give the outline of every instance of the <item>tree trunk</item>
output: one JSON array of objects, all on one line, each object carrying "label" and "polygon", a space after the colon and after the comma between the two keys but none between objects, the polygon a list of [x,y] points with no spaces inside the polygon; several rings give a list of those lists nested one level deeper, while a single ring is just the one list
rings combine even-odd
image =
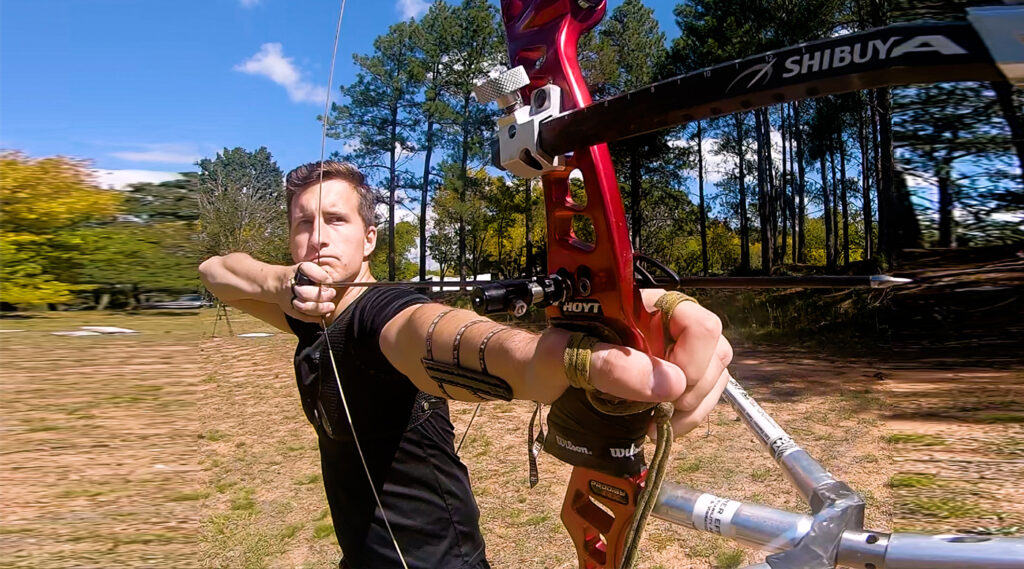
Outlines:
[{"label": "tree trunk", "polygon": [[699,225],[701,241],[702,275],[707,276],[709,273],[709,268],[706,221],[707,217],[705,201],[704,175],[702,137],[702,122],[698,120],[697,127],[698,156],[699,218]]},{"label": "tree trunk", "polygon": [[771,258],[773,269],[780,256],[778,250],[779,204],[779,190],[775,178],[773,148],[771,137],[771,128],[769,108],[762,108],[763,117],[762,126],[764,130],[764,146],[766,181],[767,185],[766,190],[768,198],[768,216],[769,220],[768,239],[772,249]]},{"label": "tree trunk", "polygon": [[1013,88],[1007,81],[992,82],[991,86],[995,92],[1003,115],[1011,133],[1011,140],[1017,156],[1022,175],[1022,182],[1024,182],[1024,122],[1014,102],[1013,93]]},{"label": "tree trunk", "polygon": [[534,179],[528,179],[525,184],[526,192],[526,205],[524,214],[525,222],[525,236],[526,258],[526,276],[531,277],[534,275],[534,264],[532,234],[532,192]]},{"label": "tree trunk", "polygon": [[849,217],[848,210],[848,200],[846,180],[846,164],[845,141],[840,133],[839,147],[840,163],[840,193],[838,197],[841,199],[841,207],[843,238],[843,253],[844,265],[848,265],[850,261]]},{"label": "tree trunk", "polygon": [[797,208],[797,202],[798,184],[796,158],[796,144],[798,131],[799,127],[796,121],[795,102],[788,105],[790,111],[789,148],[790,146],[789,159],[790,185],[789,200],[788,206],[790,214],[792,239],[792,245],[791,258],[794,264],[799,263],[798,246],[798,234],[803,223],[803,219],[798,217]]},{"label": "tree trunk", "polygon": [[[469,137],[470,105],[470,97],[467,93],[464,97],[462,131],[460,169],[461,182],[459,191],[460,203],[466,203],[468,178]],[[467,250],[465,216],[460,210],[459,219],[459,246],[458,259],[460,284],[466,281],[466,266],[467,262],[466,255]]]},{"label": "tree trunk", "polygon": [[875,193],[875,202],[877,215],[878,237],[875,249],[875,253],[885,258],[883,250],[884,232],[883,205],[881,201],[882,192],[881,187],[881,160],[879,136],[879,116],[877,102],[877,93],[872,90],[869,98],[870,104],[870,136],[872,156],[872,171]]},{"label": "tree trunk", "polygon": [[[866,108],[862,107],[858,113],[858,132],[861,166],[863,228],[864,236],[863,257],[866,261],[872,258],[873,228],[871,198],[869,178],[868,159],[866,132],[864,121]],[[865,99],[861,98],[862,104]]]},{"label": "tree trunk", "polygon": [[832,208],[830,213],[832,224],[832,233],[833,237],[831,242],[832,246],[831,252],[832,256],[832,267],[835,268],[839,262],[839,251],[840,247],[839,240],[839,206],[838,202],[840,193],[837,181],[837,173],[835,157],[835,150],[829,150],[829,164],[831,171],[831,190]]},{"label": "tree trunk", "polygon": [[939,235],[937,243],[938,247],[948,248],[954,246],[954,207],[952,173],[952,160],[948,153],[939,163],[935,173],[937,181],[939,202],[938,207],[938,221]]},{"label": "tree trunk", "polygon": [[740,201],[740,230],[741,252],[740,268],[742,272],[749,272],[750,268],[749,231],[747,217],[747,204],[744,165],[744,148],[742,132],[743,117],[741,112],[734,115],[738,148],[737,152],[738,158],[738,174]]},{"label": "tree trunk", "polygon": [[634,251],[641,251],[641,228],[642,224],[641,205],[641,190],[642,180],[638,153],[636,148],[631,148],[629,156],[629,181],[631,201],[630,210],[633,242],[632,244]]},{"label": "tree trunk", "polygon": [[397,138],[397,120],[398,110],[397,106],[393,106],[391,110],[390,137],[389,188],[388,209],[389,213],[388,224],[388,280],[394,281],[396,276],[395,211],[397,184],[397,158],[395,146]]},{"label": "tree trunk", "polygon": [[761,268],[766,274],[770,274],[772,267],[772,251],[774,244],[770,238],[770,228],[771,224],[770,213],[770,198],[767,185],[766,166],[766,155],[764,141],[764,123],[761,109],[754,110],[755,124],[755,138],[757,165],[758,211],[760,229],[761,251]]},{"label": "tree trunk", "polygon": [[828,172],[824,151],[819,158],[821,173],[821,179],[823,202],[824,206],[823,211],[823,217],[825,229],[825,240],[824,247],[825,251],[826,267],[831,270],[833,268],[832,247],[831,241],[832,235],[832,226],[831,206],[828,187]]},{"label": "tree trunk", "polygon": [[805,200],[806,188],[806,172],[804,160],[803,139],[800,114],[801,104],[798,100],[794,105],[794,124],[796,145],[798,176],[797,182],[798,198],[798,210],[796,218],[798,222],[798,231],[796,235],[797,247],[797,263],[806,263],[805,238],[806,204]]},{"label": "tree trunk", "polygon": [[891,266],[895,250],[895,238],[896,229],[893,225],[893,216],[889,214],[893,208],[893,187],[894,165],[890,89],[885,87],[876,90],[879,125],[879,139],[878,143],[880,160],[879,165],[878,205],[879,217],[880,248],[886,266]]},{"label": "tree trunk", "polygon": [[[497,244],[498,248],[497,255],[497,259],[496,264],[500,271],[504,267],[503,257],[504,247],[503,249],[504,241],[503,236],[506,235],[505,228],[505,223],[506,219],[504,215],[499,216],[498,229],[498,233]],[[501,278],[508,278],[508,275],[501,274]],[[494,272],[493,265],[491,272]]]},{"label": "tree trunk", "polygon": [[780,129],[781,151],[781,179],[779,184],[781,224],[781,251],[779,257],[779,262],[784,265],[787,251],[787,215],[788,211],[787,206],[787,161],[786,142],[787,138],[786,117],[786,105],[780,106]]},{"label": "tree trunk", "polygon": [[432,152],[433,150],[433,132],[434,124],[433,120],[428,120],[425,138],[426,143],[422,184],[421,191],[419,234],[420,241],[419,262],[419,277],[420,281],[426,280],[427,250],[427,238],[426,234],[427,218],[427,206],[429,194],[430,172]]},{"label": "tree trunk", "polygon": [[890,234],[893,251],[899,251],[909,248],[918,248],[923,247],[919,222],[904,175],[900,174],[893,177],[893,183],[891,225],[892,229]]}]

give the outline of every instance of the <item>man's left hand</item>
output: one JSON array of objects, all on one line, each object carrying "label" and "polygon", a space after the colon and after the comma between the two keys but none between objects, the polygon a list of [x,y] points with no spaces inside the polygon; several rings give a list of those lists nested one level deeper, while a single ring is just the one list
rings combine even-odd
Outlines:
[{"label": "man's left hand", "polygon": [[[733,357],[731,345],[722,335],[721,319],[695,302],[683,301],[674,308],[669,324],[670,338],[666,338],[667,352],[654,358],[635,349],[599,343],[594,347],[590,371],[590,380],[597,389],[615,396],[637,401],[672,401],[676,410],[671,420],[677,437],[697,427],[716,405],[730,378],[727,368]],[[652,312],[658,312],[655,303],[665,291],[650,289],[642,291],[645,307]],[[652,319],[652,326],[662,326],[662,318]],[[654,434],[653,425],[650,434]]]}]

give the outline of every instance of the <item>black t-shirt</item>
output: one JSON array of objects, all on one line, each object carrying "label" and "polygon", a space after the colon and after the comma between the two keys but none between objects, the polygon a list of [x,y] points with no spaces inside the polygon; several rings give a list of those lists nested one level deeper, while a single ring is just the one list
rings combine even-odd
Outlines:
[{"label": "black t-shirt", "polygon": [[[485,560],[484,542],[479,530],[479,512],[470,488],[467,469],[454,452],[454,435],[446,401],[425,395],[387,361],[379,346],[380,331],[399,311],[430,300],[406,288],[370,288],[348,306],[329,328],[330,345],[359,440],[392,530],[409,568],[458,569],[471,567]],[[341,405],[321,326],[289,318],[289,324],[299,339],[295,357],[296,377],[305,413],[318,432],[324,485],[345,564],[354,569],[383,569],[402,567],[374,499]]]}]

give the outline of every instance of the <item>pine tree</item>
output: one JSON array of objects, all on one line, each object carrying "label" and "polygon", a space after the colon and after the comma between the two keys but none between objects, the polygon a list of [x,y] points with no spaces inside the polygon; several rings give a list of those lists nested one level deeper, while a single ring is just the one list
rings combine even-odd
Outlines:
[{"label": "pine tree", "polygon": [[[347,104],[333,104],[328,135],[355,143],[357,147],[344,158],[352,161],[362,168],[372,179],[383,179],[387,189],[388,219],[387,243],[388,280],[394,280],[397,267],[395,225],[395,209],[398,202],[397,190],[416,186],[412,174],[404,170],[415,149],[414,140],[419,123],[415,115],[418,105],[416,98],[424,72],[415,59],[414,22],[401,22],[391,26],[386,34],[377,37],[374,42],[374,52],[370,55],[354,55],[353,59],[359,70],[353,84],[340,88],[343,98],[347,99]],[[331,158],[339,158],[338,153],[334,153]]]},{"label": "pine tree", "polygon": [[[451,38],[453,42],[452,51],[446,66],[443,99],[454,111],[455,120],[448,125],[446,144],[450,152],[450,159],[458,168],[458,180],[446,180],[447,185],[453,184],[460,199],[465,203],[469,196],[471,182],[469,172],[470,165],[483,163],[489,156],[489,142],[493,135],[495,111],[477,103],[473,97],[473,89],[490,71],[506,62],[505,47],[496,9],[484,0],[463,0],[462,4],[453,10],[457,25]],[[465,215],[458,219],[459,255],[458,267],[460,279],[465,281],[466,275],[469,232]]]},{"label": "pine tree", "polygon": [[1001,114],[998,100],[987,84],[971,83],[943,84],[897,89],[894,103],[895,137],[899,158],[913,169],[934,179],[938,197],[937,218],[939,247],[951,247],[956,243],[956,208],[963,205],[962,198],[990,169],[982,166],[1011,158],[1013,150],[1007,125]]},{"label": "pine tree", "polygon": [[415,57],[422,74],[422,98],[415,114],[420,125],[417,144],[418,150],[423,153],[423,173],[420,182],[419,259],[419,276],[422,281],[426,278],[428,240],[426,232],[428,217],[427,210],[429,201],[432,177],[432,159],[434,152],[441,143],[444,134],[440,129],[454,121],[454,111],[442,97],[447,85],[447,63],[454,51],[453,34],[458,25],[453,9],[444,0],[436,0],[414,28],[414,42],[417,49]]}]

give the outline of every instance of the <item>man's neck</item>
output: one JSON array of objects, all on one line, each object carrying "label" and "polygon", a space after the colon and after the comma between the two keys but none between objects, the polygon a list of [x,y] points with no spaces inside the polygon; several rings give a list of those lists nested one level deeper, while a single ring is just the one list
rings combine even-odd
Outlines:
[{"label": "man's neck", "polygon": [[[342,295],[337,302],[336,308],[332,315],[328,318],[328,323],[332,322],[350,305],[363,293],[369,288],[367,287],[348,287],[350,288],[337,289]],[[376,281],[372,274],[368,263],[363,262],[359,274],[351,281],[356,282],[372,282]]]}]

